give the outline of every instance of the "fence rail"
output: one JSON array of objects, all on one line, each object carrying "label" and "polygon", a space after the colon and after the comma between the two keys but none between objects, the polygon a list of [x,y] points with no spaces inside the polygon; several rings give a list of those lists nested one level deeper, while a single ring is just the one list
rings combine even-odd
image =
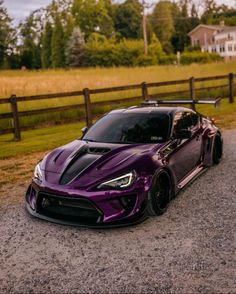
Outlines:
[{"label": "fence rail", "polygon": [[[91,89],[87,88],[81,91],[47,94],[43,95],[25,96],[17,97],[15,94],[8,98],[4,98],[0,99],[0,104],[10,104],[11,112],[4,113],[0,114],[0,119],[12,119],[12,128],[0,130],[0,134],[13,133],[16,141],[21,140],[21,131],[33,129],[37,128],[37,126],[28,126],[20,127],[20,117],[24,117],[42,114],[44,114],[65,111],[75,109],[85,110],[85,117],[81,117],[77,120],[85,120],[88,126],[92,125],[93,115],[92,108],[95,106],[101,106],[126,103],[143,99],[155,99],[180,95],[188,95],[187,99],[195,100],[196,94],[202,91],[208,91],[216,89],[227,89],[228,91],[227,97],[223,97],[228,99],[229,103],[234,103],[234,79],[236,76],[233,72],[226,75],[196,78],[192,77],[189,79],[176,80],[151,83],[142,82],[144,83],[123,86],[109,87],[111,88]],[[18,102],[34,101],[39,100],[60,98],[64,98],[67,97],[84,97],[84,103],[55,107],[25,111],[18,111]],[[107,101],[103,101],[91,102],[91,94],[98,94],[120,92],[130,90],[140,90],[140,96],[136,96],[127,98],[115,99]],[[183,85],[188,84],[188,90],[182,90],[166,92],[161,92],[154,94],[149,94],[149,90],[153,88],[157,88],[165,86]],[[196,87],[197,83],[219,80],[223,80],[227,79],[227,83],[228,84],[204,87]]]}]

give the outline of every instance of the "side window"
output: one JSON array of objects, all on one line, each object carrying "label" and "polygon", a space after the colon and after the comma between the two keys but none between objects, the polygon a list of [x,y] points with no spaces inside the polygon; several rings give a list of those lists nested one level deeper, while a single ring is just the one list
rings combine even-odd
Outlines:
[{"label": "side window", "polygon": [[194,131],[199,125],[199,117],[197,114],[190,112],[180,112],[175,115],[174,122],[174,134],[175,134],[184,129],[187,130]]},{"label": "side window", "polygon": [[199,128],[200,119],[199,115],[195,113],[192,113],[190,114],[192,122],[192,126],[191,130],[193,131]]}]

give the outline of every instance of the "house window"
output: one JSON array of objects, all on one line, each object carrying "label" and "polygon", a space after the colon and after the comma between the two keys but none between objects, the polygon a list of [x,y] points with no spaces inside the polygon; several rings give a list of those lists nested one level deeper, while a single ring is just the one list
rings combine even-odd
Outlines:
[{"label": "house window", "polygon": [[234,51],[236,51],[236,44],[234,44]]},{"label": "house window", "polygon": [[225,47],[222,43],[220,46],[220,52],[225,52]]},{"label": "house window", "polygon": [[228,47],[228,51],[233,51],[233,48],[231,44],[229,44]]}]

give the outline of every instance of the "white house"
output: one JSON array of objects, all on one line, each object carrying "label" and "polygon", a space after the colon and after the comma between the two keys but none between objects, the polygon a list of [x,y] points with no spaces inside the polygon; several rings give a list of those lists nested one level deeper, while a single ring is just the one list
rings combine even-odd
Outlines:
[{"label": "white house", "polygon": [[202,52],[217,53],[223,57],[227,60],[236,59],[236,26],[225,26],[223,21],[218,25],[199,25],[188,34],[191,39],[192,46],[200,46],[202,51]]}]

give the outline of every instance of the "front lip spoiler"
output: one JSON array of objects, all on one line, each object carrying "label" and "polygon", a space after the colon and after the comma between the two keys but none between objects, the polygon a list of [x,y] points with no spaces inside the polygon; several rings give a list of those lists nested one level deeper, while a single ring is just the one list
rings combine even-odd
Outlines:
[{"label": "front lip spoiler", "polygon": [[61,220],[53,218],[40,214],[35,211],[31,209],[30,205],[26,202],[25,204],[25,208],[26,210],[31,216],[36,217],[43,220],[58,224],[74,226],[81,227],[97,229],[104,228],[116,228],[129,226],[138,224],[144,221],[148,218],[148,216],[146,212],[146,209],[141,213],[132,217],[128,218],[124,220],[119,220],[114,222],[108,223],[101,223],[94,225],[95,224],[92,225],[84,223],[70,222],[72,221]]}]

